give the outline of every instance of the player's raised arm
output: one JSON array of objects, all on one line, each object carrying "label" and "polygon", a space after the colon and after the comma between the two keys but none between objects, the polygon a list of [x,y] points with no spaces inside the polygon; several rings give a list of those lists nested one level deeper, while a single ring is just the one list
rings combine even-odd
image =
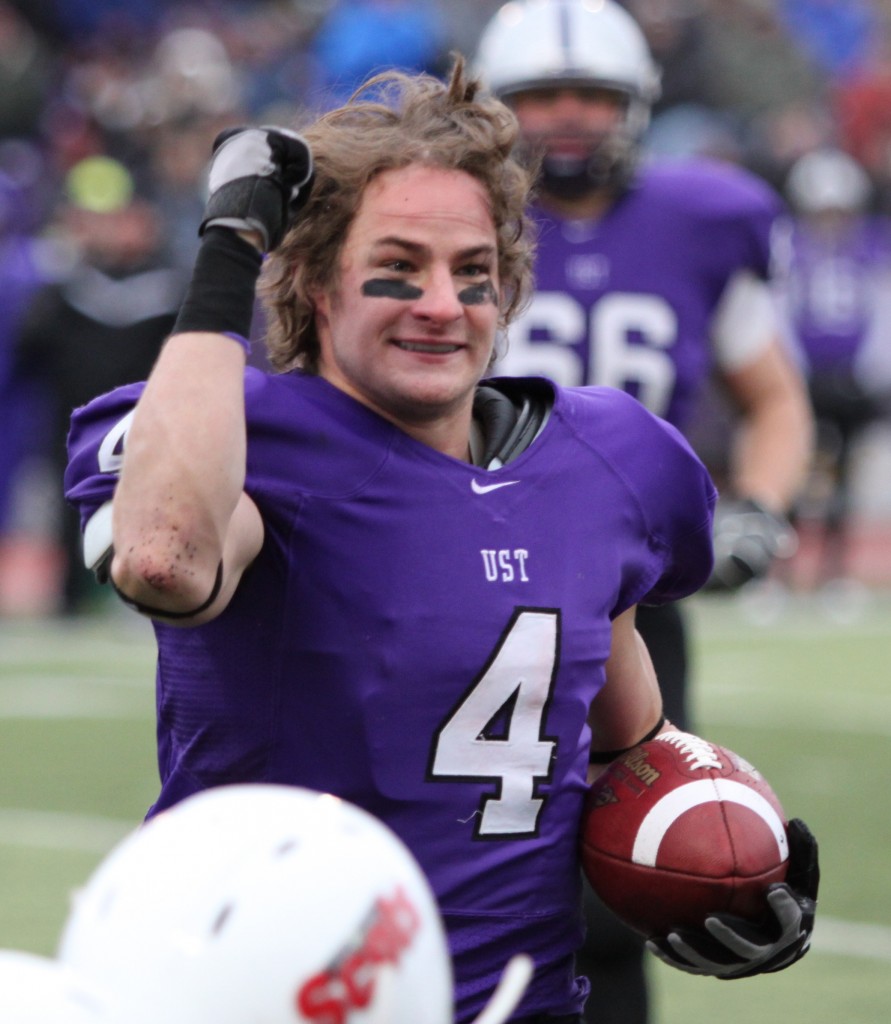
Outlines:
[{"label": "player's raised arm", "polygon": [[208,620],[221,612],[262,543],[263,529],[258,510],[244,492],[246,445],[244,406],[244,368],[256,285],[264,252],[276,248],[312,172],[311,156],[304,141],[290,132],[274,129],[240,129],[217,138],[210,171],[209,196],[201,229],[202,241],[189,290],[172,336],[168,339],[137,405],[114,501],[112,581],[123,597],[146,614],[189,625]]}]

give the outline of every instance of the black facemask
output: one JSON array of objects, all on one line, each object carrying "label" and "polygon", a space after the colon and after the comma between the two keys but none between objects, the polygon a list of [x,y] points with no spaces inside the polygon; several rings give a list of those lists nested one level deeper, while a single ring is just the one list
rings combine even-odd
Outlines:
[{"label": "black facemask", "polygon": [[632,176],[635,164],[636,148],[622,135],[612,134],[593,143],[586,155],[570,155],[551,152],[539,145],[538,163],[540,183],[543,191],[557,198],[572,200],[581,198],[600,188],[607,188],[618,191],[624,190]]}]

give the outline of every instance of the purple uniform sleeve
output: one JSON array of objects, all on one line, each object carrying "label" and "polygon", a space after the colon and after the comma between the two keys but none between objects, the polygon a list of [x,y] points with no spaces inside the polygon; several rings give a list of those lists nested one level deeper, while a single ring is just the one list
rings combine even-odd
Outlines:
[{"label": "purple uniform sleeve", "polygon": [[65,498],[78,510],[82,529],[96,510],[113,496],[123,451],[123,446],[132,411],[144,387],[143,382],[126,386],[101,396],[73,412],[67,441],[68,449],[68,463],[64,480]]}]

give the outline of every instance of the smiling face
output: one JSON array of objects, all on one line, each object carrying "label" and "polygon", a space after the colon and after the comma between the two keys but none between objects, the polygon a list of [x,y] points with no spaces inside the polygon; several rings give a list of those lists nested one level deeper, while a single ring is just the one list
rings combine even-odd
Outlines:
[{"label": "smiling face", "polygon": [[474,388],[487,369],[491,357],[499,313],[496,233],[483,185],[465,172],[417,165],[382,172],[367,188],[343,247],[336,286],[314,299],[320,346],[319,375],[419,439],[459,458],[466,454]]}]

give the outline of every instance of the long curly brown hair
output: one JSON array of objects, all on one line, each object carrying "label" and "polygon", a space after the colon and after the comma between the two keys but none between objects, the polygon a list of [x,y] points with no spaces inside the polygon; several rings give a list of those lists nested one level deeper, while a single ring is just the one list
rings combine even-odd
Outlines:
[{"label": "long curly brown hair", "polygon": [[518,130],[514,114],[496,98],[482,94],[479,81],[467,75],[463,58],[456,54],[447,82],[425,74],[411,75],[395,71],[378,74],[365,83],[345,105],[298,129],[313,151],[314,178],[309,197],[282,242],[266,261],[261,291],[267,314],[267,353],[273,368],[282,371],[295,367],[317,373],[320,348],[311,296],[336,285],[341,251],[368,184],[381,172],[414,164],[464,171],[481,182],[488,196],[498,242],[498,273],[501,289],[500,327],[505,328],[527,301],[532,288],[533,234],[526,212],[533,174],[512,156]]}]

